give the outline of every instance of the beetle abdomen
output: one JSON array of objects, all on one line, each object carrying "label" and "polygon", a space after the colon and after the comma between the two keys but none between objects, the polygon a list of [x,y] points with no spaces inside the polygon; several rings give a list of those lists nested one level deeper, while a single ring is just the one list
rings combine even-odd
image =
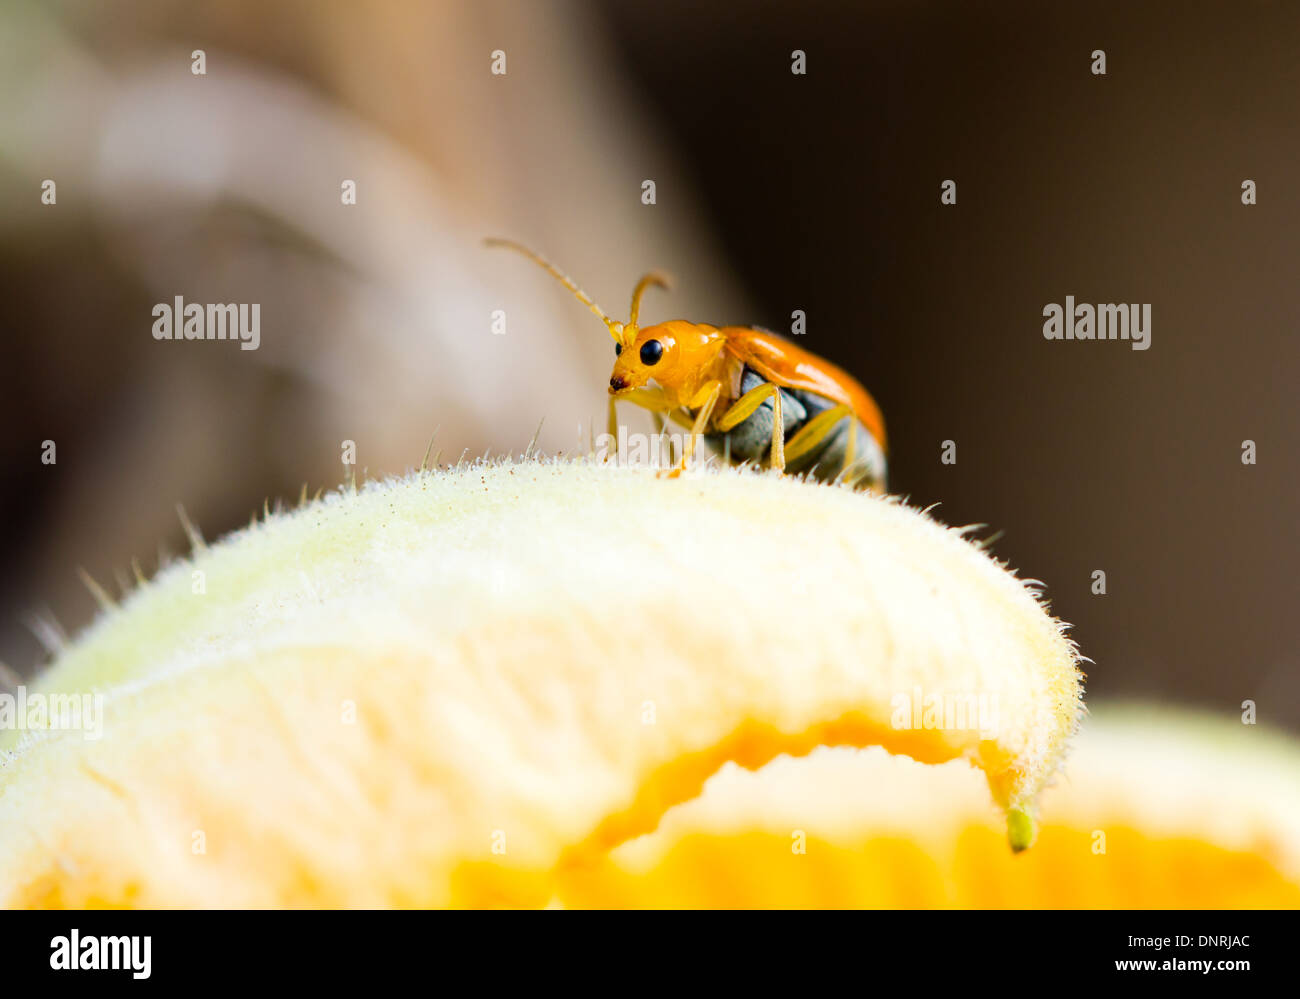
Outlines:
[{"label": "beetle abdomen", "polygon": [[[835,479],[841,473],[850,432],[850,421],[857,434],[854,468],[866,474],[862,484],[884,485],[886,472],[885,455],[869,430],[858,419],[840,421],[812,450],[786,465],[786,471],[792,473],[810,472],[816,478],[826,480]],[[769,456],[774,422],[774,402],[769,397],[750,416],[727,433],[706,433],[703,438],[718,454],[729,454],[731,461],[767,462]],[[787,443],[817,414],[836,405],[834,401],[804,390],[781,388],[781,394],[785,439]],[[741,395],[765,383],[764,377],[746,365],[742,374]]]}]

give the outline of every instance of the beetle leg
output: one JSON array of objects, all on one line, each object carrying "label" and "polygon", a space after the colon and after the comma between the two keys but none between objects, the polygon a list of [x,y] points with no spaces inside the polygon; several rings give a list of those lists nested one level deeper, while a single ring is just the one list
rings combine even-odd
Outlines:
[{"label": "beetle leg", "polygon": [[883,484],[872,476],[870,468],[864,467],[845,477],[844,483],[852,489],[857,489],[864,486],[868,491],[881,496],[886,492]]},{"label": "beetle leg", "polygon": [[616,397],[611,395],[609,399],[607,430],[610,437],[617,442],[619,436],[616,407],[616,398],[631,402],[644,408],[651,412],[656,432],[657,439],[662,440],[665,419],[661,414],[667,413],[672,414],[675,405],[669,401],[662,389],[642,387],[628,391]]},{"label": "beetle leg", "polygon": [[667,412],[675,407],[670,402],[662,389],[642,387],[625,391],[617,397],[620,401],[631,402],[653,412]]},{"label": "beetle leg", "polygon": [[788,462],[796,461],[823,440],[840,420],[846,417],[853,418],[853,412],[848,406],[840,405],[821,412],[801,428],[790,441],[785,449],[785,457]]},{"label": "beetle leg", "polygon": [[784,439],[784,426],[780,388],[773,383],[768,382],[757,386],[747,392],[721,416],[715,425],[715,429],[724,433],[730,430],[749,417],[769,397],[774,398],[774,417],[770,465],[779,471],[783,471],[785,466]]},{"label": "beetle leg", "polygon": [[774,383],[766,382],[748,391],[723,414],[719,417],[714,428],[721,432],[727,432],[749,417],[768,397],[779,393],[778,387]]},{"label": "beetle leg", "polygon": [[[657,467],[663,462],[665,449],[667,442],[665,434],[666,418],[661,410],[651,410],[650,415],[654,430],[651,440],[652,444],[651,459],[653,467]],[[671,461],[671,454],[668,460]]]},{"label": "beetle leg", "polygon": [[[617,440],[618,430],[616,411],[616,399],[630,402],[649,410],[653,413],[662,413],[671,411],[674,407],[668,400],[661,388],[638,388],[623,393],[617,397],[610,395],[609,402],[608,433]],[[658,430],[662,433],[662,419],[657,419],[656,423]]]},{"label": "beetle leg", "polygon": [[770,465],[783,475],[786,462],[784,443],[784,424],[781,394],[779,388],[774,397],[774,419],[770,458]]},{"label": "beetle leg", "polygon": [[688,436],[683,445],[682,459],[678,466],[666,472],[660,472],[661,476],[676,478],[687,468],[693,458],[696,441],[700,435],[709,425],[710,417],[720,395],[722,387],[721,383],[715,380],[705,385],[690,402],[690,405],[699,407]]},{"label": "beetle leg", "polygon": [[844,462],[841,471],[842,481],[852,489],[864,487],[874,494],[881,495],[887,493],[883,478],[877,478],[871,460],[864,461],[861,467],[855,467],[856,457],[856,440],[860,427],[855,419],[851,424],[851,435],[847,443]]}]

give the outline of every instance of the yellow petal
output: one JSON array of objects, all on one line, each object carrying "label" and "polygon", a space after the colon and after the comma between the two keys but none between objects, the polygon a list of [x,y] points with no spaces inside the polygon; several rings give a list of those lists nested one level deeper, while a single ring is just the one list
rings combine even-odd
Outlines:
[{"label": "yellow petal", "polygon": [[[40,693],[103,693],[103,738],[56,730],[19,739],[0,779],[0,902],[24,905],[546,905],[572,883],[608,867],[607,851],[648,832],[729,761],[754,770],[783,753],[801,757],[819,746],[877,747],[924,763],[979,767],[1022,847],[1038,794],[1057,767],[1079,715],[1080,682],[1074,649],[1028,588],[957,532],[899,503],[841,489],[727,469],[662,480],[645,471],[558,461],[484,464],[346,490],[218,542],[165,573],[101,620],[42,677]],[[848,803],[878,794],[869,782],[837,791]]]},{"label": "yellow petal", "polygon": [[[1062,774],[1042,797],[1042,831],[1033,851],[1010,857],[976,775],[958,763],[928,767],[878,750],[820,749],[801,761],[782,757],[755,774],[729,765],[711,779],[700,797],[671,811],[656,832],[618,847],[601,866],[566,879],[558,894],[565,906],[990,907],[1029,908],[1297,908],[1300,900],[1300,742],[1269,730],[1150,705],[1091,707]],[[845,790],[869,785],[871,795],[848,796]]]}]

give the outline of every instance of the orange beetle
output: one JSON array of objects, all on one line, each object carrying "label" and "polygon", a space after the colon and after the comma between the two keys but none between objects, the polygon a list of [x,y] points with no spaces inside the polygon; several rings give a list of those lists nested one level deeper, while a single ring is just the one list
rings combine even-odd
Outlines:
[{"label": "orange beetle", "polygon": [[517,250],[548,271],[605,323],[615,342],[616,360],[610,381],[609,431],[617,436],[615,400],[627,400],[690,427],[675,476],[691,462],[699,435],[731,461],[767,462],[779,471],[808,472],[818,479],[839,479],[883,492],[886,478],[886,443],[883,418],[871,395],[848,373],[772,332],[737,326],[720,327],[677,319],[641,328],[638,323],[641,296],[650,285],[668,288],[668,278],[657,271],[643,276],[634,289],[628,323],[611,320],[575,283],[544,258],[515,241],[492,238],[486,244]]}]

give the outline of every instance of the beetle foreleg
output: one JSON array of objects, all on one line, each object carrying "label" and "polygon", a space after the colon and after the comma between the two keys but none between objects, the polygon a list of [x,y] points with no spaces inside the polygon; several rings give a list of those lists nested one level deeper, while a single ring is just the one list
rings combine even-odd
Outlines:
[{"label": "beetle foreleg", "polygon": [[627,401],[654,412],[667,412],[674,408],[662,389],[642,387],[625,391],[617,397],[621,401]]},{"label": "beetle foreleg", "polygon": [[689,435],[683,445],[681,462],[677,467],[667,472],[667,477],[676,478],[687,468],[693,459],[696,442],[705,428],[709,426],[710,417],[720,395],[722,387],[721,383],[715,380],[705,385],[690,402],[690,408],[698,407]]},{"label": "beetle foreleg", "polygon": [[[618,428],[616,412],[616,399],[631,402],[656,414],[669,412],[674,408],[660,388],[638,388],[627,391],[616,397],[611,395],[609,401],[608,433],[617,440]],[[656,418],[657,432],[662,432],[662,418]]]}]

